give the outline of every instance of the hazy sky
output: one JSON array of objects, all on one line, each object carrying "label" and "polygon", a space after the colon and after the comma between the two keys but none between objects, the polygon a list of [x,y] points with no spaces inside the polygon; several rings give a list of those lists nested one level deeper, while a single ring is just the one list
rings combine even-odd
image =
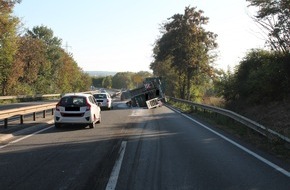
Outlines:
[{"label": "hazy sky", "polygon": [[219,45],[218,51],[219,57],[216,63],[216,67],[226,69],[229,65],[232,69],[244,57],[246,52],[253,48],[263,48],[264,43],[259,34],[260,32],[250,17],[252,14],[247,6],[246,0],[105,0],[85,0],[81,1],[73,0],[22,0],[22,3],[15,5],[14,14],[21,18],[24,27],[31,29],[35,26],[39,26],[43,25],[53,30],[55,36],[62,39],[63,47],[72,53],[79,66],[85,71],[115,71],[119,72],[128,71],[136,72],[141,71],[150,71],[149,66],[152,61],[152,54],[153,44],[160,35],[160,25],[170,17],[178,13],[183,14],[186,6],[197,7],[198,10],[204,10],[204,16],[209,17],[209,24],[206,26],[207,30],[218,34],[217,41]]}]

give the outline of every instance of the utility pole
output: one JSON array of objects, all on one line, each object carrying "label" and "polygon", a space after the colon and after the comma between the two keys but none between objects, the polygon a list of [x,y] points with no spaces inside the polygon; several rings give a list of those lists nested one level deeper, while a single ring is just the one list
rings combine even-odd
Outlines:
[{"label": "utility pole", "polygon": [[69,43],[67,41],[65,45],[64,48],[65,46],[65,50],[68,54],[68,48],[73,48],[67,44]]}]

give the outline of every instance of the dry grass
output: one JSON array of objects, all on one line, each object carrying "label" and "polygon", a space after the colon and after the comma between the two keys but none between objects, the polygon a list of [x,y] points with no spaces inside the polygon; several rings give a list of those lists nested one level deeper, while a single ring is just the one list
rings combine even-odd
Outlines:
[{"label": "dry grass", "polygon": [[[290,138],[290,100],[286,100],[282,102],[271,102],[266,105],[246,106],[240,106],[236,110],[232,110],[244,116],[261,124],[266,127],[275,131],[281,134]],[[222,98],[216,97],[204,97],[203,100],[202,104],[210,105],[223,108],[225,107],[225,102]]]},{"label": "dry grass", "polygon": [[275,131],[285,136],[290,137],[290,103],[289,101],[285,101],[283,102],[272,102],[266,105],[262,105],[256,106],[247,107],[240,111],[241,114]]},{"label": "dry grass", "polygon": [[202,104],[210,105],[212,106],[219,107],[223,108],[225,104],[224,98],[223,100],[221,97],[204,97],[203,100]]}]

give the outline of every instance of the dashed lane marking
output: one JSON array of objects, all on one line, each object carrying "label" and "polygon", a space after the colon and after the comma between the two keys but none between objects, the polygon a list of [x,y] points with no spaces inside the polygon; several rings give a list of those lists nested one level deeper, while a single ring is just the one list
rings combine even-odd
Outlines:
[{"label": "dashed lane marking", "polygon": [[116,187],[120,171],[124,155],[127,143],[127,141],[122,141],[121,148],[120,146],[119,152],[119,156],[115,163],[115,164],[111,173],[110,178],[106,187],[106,190],[114,190]]}]

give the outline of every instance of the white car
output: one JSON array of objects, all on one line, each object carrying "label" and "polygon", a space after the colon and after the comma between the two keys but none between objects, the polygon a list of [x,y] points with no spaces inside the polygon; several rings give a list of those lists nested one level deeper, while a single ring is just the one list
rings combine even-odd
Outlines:
[{"label": "white car", "polygon": [[110,109],[112,108],[112,99],[110,95],[111,94],[105,93],[96,93],[92,95],[94,96],[94,97],[99,104],[100,102],[100,106],[101,108]]},{"label": "white car", "polygon": [[94,128],[96,123],[100,123],[101,121],[101,110],[98,104],[95,99],[91,94],[77,93],[71,93],[69,94],[65,94],[56,105],[54,118],[55,126],[56,128],[60,128],[63,124],[88,124],[90,128]]}]

